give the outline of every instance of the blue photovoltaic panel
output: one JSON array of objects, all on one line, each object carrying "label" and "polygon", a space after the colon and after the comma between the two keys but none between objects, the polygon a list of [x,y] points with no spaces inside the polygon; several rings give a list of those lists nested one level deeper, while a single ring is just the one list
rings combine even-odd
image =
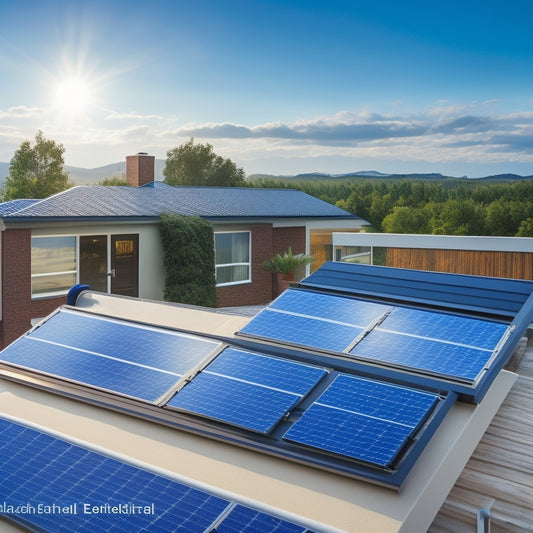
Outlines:
[{"label": "blue photovoltaic panel", "polygon": [[347,297],[295,289],[288,289],[266,309],[260,313],[241,329],[239,333],[304,346],[309,346],[324,350],[341,352],[348,348],[355,338],[387,311],[388,306]]},{"label": "blue photovoltaic panel", "polygon": [[154,401],[176,383],[180,379],[177,375],[113,359],[34,339],[30,337],[21,337],[2,352],[1,357],[3,361],[22,367],[60,378],[69,380],[148,401]]},{"label": "blue photovoltaic panel", "polygon": [[461,345],[380,330],[376,329],[355,346],[351,351],[353,355],[387,363],[423,371],[433,374],[441,375],[470,381],[474,381],[486,365],[492,355],[492,351],[479,349]]},{"label": "blue photovoltaic panel", "polygon": [[267,434],[327,373],[324,369],[232,348],[227,348],[204,370],[174,396],[167,405],[171,407],[261,433]]},{"label": "blue photovoltaic panel", "polygon": [[[188,486],[88,450],[26,427],[0,419],[0,456],[9,460],[0,461],[0,493],[2,501],[14,505],[37,504],[65,506],[77,504],[77,514],[25,514],[18,517],[34,527],[39,527],[47,531],[107,531],[181,531],[185,533],[205,531],[228,506],[229,502]],[[129,503],[141,506],[154,506],[154,514],[142,514],[120,515],[109,513],[85,514],[82,507],[85,502],[97,506],[106,504],[115,505]]]},{"label": "blue photovoltaic panel", "polygon": [[[43,531],[96,532],[116,533],[130,531],[189,533],[204,533],[216,525],[219,532],[230,533],[234,532],[295,533],[306,531],[303,527],[241,505],[236,505],[229,500],[101,454],[0,417],[0,457],[4,458],[0,463],[0,501],[7,512],[5,516],[33,530]],[[39,512],[39,505],[53,507],[57,512]],[[85,503],[102,511],[85,513]],[[115,513],[110,510],[113,506],[117,507],[129,512]],[[21,505],[27,511],[10,512]],[[59,507],[72,512],[58,512]]]},{"label": "blue photovoltaic panel", "polygon": [[390,467],[408,440],[427,417],[438,400],[438,395],[386,383],[345,375],[339,375],[325,392],[306,410],[302,416],[287,432],[283,438],[291,442],[314,448],[323,451],[384,467]]},{"label": "blue photovoltaic panel", "polygon": [[438,395],[396,385],[341,374],[335,378],[334,385],[329,387],[321,396],[319,402],[332,407],[364,414],[371,417],[388,420],[411,427],[416,427],[434,405],[438,397]]},{"label": "blue photovoltaic panel", "polygon": [[32,337],[137,363],[182,375],[206,358],[220,344],[210,340],[161,329],[147,327],[68,310],[63,310],[51,317],[39,327],[29,334]]},{"label": "blue photovoltaic panel", "polygon": [[278,389],[300,395],[306,395],[327,372],[325,369],[278,358],[228,347],[208,366],[207,371],[211,373],[218,374]]},{"label": "blue photovoltaic panel", "polygon": [[196,377],[173,398],[166,405],[188,412],[224,422],[243,428],[262,433],[267,434],[292,407],[300,400],[299,396],[276,390],[203,372]]},{"label": "blue photovoltaic panel", "polygon": [[262,311],[239,331],[242,333],[261,338],[274,340],[302,346],[307,346],[327,350],[341,352],[349,346],[357,336],[363,332],[362,328],[348,325],[324,321],[319,319],[305,317],[271,311],[267,308]]},{"label": "blue photovoltaic panel", "polygon": [[386,312],[389,307],[385,305],[343,296],[295,289],[288,289],[268,307],[268,308],[287,312],[305,315],[327,320],[335,321],[365,328]]},{"label": "blue photovoltaic panel", "polygon": [[493,350],[507,330],[509,325],[501,323],[469,317],[446,314],[409,308],[396,307],[379,327],[380,329],[462,344],[482,349]]}]

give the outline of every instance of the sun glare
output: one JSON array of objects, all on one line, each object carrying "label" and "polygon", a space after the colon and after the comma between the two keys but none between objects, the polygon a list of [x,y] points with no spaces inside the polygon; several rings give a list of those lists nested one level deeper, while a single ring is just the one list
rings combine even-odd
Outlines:
[{"label": "sun glare", "polygon": [[80,78],[69,78],[58,83],[55,94],[56,104],[57,107],[66,113],[71,114],[77,114],[86,110],[89,106],[91,102],[91,92],[90,85],[84,80]]}]

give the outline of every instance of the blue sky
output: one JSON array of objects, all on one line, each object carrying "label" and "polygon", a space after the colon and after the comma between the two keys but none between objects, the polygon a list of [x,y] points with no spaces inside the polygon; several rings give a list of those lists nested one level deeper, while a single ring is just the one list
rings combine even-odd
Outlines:
[{"label": "blue sky", "polygon": [[231,158],[248,173],[291,174],[316,171],[334,173],[367,170],[386,172],[439,172],[450,175],[475,177],[506,172],[533,175],[533,4],[532,0],[427,2],[410,0],[365,2],[337,0],[315,1],[199,0],[181,1],[27,1],[4,4],[0,25],[0,161],[9,161],[23,140],[33,138],[37,130],[64,145],[67,165],[92,168],[124,160],[125,156],[142,150],[164,159],[168,150],[192,138],[211,143],[218,154]]}]

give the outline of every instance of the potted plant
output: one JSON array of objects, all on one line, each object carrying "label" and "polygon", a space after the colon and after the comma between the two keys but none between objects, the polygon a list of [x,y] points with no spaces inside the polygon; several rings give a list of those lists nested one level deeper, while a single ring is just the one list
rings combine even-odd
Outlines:
[{"label": "potted plant", "polygon": [[308,265],[314,261],[313,257],[302,253],[293,255],[291,247],[290,247],[282,254],[278,253],[271,259],[264,261],[263,266],[274,274],[273,287],[274,297],[275,297],[285,290],[294,279],[295,270],[299,267]]}]

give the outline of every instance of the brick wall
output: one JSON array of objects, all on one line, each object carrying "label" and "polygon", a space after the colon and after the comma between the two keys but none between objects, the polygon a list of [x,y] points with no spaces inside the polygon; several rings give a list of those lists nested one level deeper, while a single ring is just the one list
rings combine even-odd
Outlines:
[{"label": "brick wall", "polygon": [[31,230],[25,230],[8,229],[2,233],[2,320],[0,324],[0,343],[2,348],[16,339],[30,328],[32,319],[46,316],[59,306],[66,303],[66,296],[31,301]]},{"label": "brick wall", "polygon": [[217,307],[228,307],[252,305],[260,305],[268,303],[271,299],[272,289],[272,274],[261,266],[264,261],[272,256],[273,227],[269,225],[255,226],[251,229],[252,251],[252,282],[239,285],[233,285],[217,288]]},{"label": "brick wall", "polygon": [[283,253],[290,245],[294,254],[305,252],[305,227],[274,228],[269,225],[252,227],[252,283],[222,287],[217,288],[217,307],[226,307],[256,305],[262,305],[271,301],[273,297],[272,290],[272,273],[268,271],[262,266],[264,261],[271,258],[276,253]]}]

